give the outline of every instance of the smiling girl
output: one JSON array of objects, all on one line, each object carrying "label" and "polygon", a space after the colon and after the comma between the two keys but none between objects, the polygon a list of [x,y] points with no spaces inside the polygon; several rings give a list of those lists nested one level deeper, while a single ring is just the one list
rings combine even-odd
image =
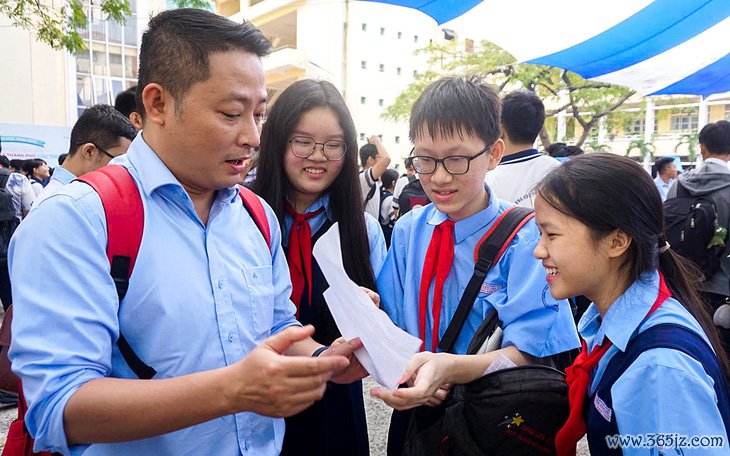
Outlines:
[{"label": "smiling girl", "polygon": [[[299,321],[304,324],[313,324],[316,329],[313,339],[328,346],[341,335],[321,294],[329,287],[311,253],[312,246],[334,223],[338,222],[345,272],[358,285],[375,290],[375,276],[381,268],[385,255],[385,243],[378,221],[364,212],[358,179],[356,129],[342,97],[333,85],[324,81],[302,80],[293,84],[281,94],[271,110],[262,133],[258,171],[253,190],[266,200],[274,210],[280,222],[293,285],[292,300],[297,307]],[[286,420],[286,432],[282,455],[367,455],[369,449],[361,385],[359,381],[349,385],[329,384],[323,399],[302,413]]]},{"label": "smiling girl", "polygon": [[[662,201],[648,173],[635,162],[612,154],[591,154],[576,157],[550,173],[538,187],[535,212],[542,238],[533,253],[544,265],[552,296],[557,299],[584,294],[592,303],[581,319],[578,328],[583,340],[583,352],[567,372],[570,389],[571,416],[556,438],[558,455],[575,454],[575,444],[587,430],[591,454],[656,454],[647,449],[679,449],[685,454],[728,454],[727,432],[730,416],[727,394],[727,363],[708,312],[695,287],[697,273],[664,241]],[[611,448],[616,435],[638,437],[641,446]],[[709,436],[697,441],[701,448],[693,445],[692,436]]]}]

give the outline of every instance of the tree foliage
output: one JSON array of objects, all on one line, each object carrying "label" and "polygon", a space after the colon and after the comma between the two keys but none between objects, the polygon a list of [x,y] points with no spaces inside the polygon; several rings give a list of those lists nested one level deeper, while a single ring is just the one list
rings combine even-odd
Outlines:
[{"label": "tree foliage", "polygon": [[[35,35],[37,40],[47,44],[57,50],[66,50],[74,55],[86,48],[84,41],[78,31],[88,27],[88,18],[85,6],[86,2],[79,0],[69,0],[57,2],[49,2],[45,0],[0,0],[0,13],[8,17],[13,25],[29,31]],[[99,0],[91,2],[99,6],[106,19],[122,24],[131,13],[128,0]],[[209,4],[208,0],[175,0],[176,6],[181,7],[208,8]]]},{"label": "tree foliage", "polygon": [[[432,44],[416,52],[425,54],[429,70],[417,75],[414,82],[407,87],[386,110],[383,117],[398,120],[408,118],[412,104],[427,85],[444,75],[456,75],[483,74],[502,91],[523,88],[536,92],[545,102],[547,108],[546,115],[551,116],[565,110],[582,128],[582,133],[576,140],[576,145],[581,146],[593,131],[598,128],[600,120],[615,111],[627,101],[635,92],[627,88],[584,79],[577,74],[558,68],[532,64],[516,63],[513,56],[498,46],[488,41],[482,41],[480,45],[474,47],[473,52],[467,52],[463,42],[454,40],[439,44]],[[540,136],[544,147],[548,147],[551,143],[548,133],[543,129]]]}]

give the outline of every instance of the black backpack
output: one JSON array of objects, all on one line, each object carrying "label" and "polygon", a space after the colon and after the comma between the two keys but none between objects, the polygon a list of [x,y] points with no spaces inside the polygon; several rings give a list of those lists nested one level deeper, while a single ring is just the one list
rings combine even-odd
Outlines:
[{"label": "black backpack", "polygon": [[10,239],[19,222],[16,215],[13,203],[13,197],[7,188],[7,183],[11,173],[10,171],[4,168],[0,168],[0,258],[6,258]]},{"label": "black backpack", "polygon": [[431,202],[423,188],[419,179],[414,176],[409,177],[410,182],[403,187],[398,199],[399,213],[399,217],[410,211],[416,206],[425,206]]},{"label": "black backpack", "polygon": [[383,205],[386,199],[390,196],[392,196],[392,192],[388,191],[388,190],[381,186],[380,193],[380,200],[378,218],[380,224],[383,232],[386,243],[386,247],[390,247],[390,242],[395,221],[389,218],[383,219],[382,215]]},{"label": "black backpack", "polygon": [[721,243],[711,243],[717,231],[721,234],[723,229],[719,224],[716,207],[711,200],[703,196],[697,197],[690,195],[679,180],[677,184],[677,197],[665,200],[664,205],[665,239],[674,251],[695,263],[701,270],[708,281],[720,268],[722,256],[724,251],[724,235]]}]

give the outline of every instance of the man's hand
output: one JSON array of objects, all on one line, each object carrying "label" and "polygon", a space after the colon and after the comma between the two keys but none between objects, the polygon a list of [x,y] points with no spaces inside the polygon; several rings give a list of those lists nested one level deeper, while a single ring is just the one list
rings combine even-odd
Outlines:
[{"label": "man's hand", "polygon": [[303,327],[290,327],[267,339],[234,366],[238,371],[240,381],[234,386],[230,400],[236,410],[245,410],[272,417],[286,417],[291,416],[307,408],[322,397],[326,388],[326,383],[338,373],[340,376],[349,371],[347,353],[351,353],[355,348],[341,348],[327,355],[314,358],[301,356],[287,356],[283,354],[292,344],[309,338],[314,332],[312,325]]},{"label": "man's hand", "polygon": [[361,379],[369,375],[369,374],[361,364],[353,352],[362,347],[362,342],[358,339],[353,339],[346,342],[344,338],[340,337],[332,343],[330,347],[321,354],[320,357],[327,356],[343,356],[347,357],[350,363],[346,368],[336,373],[332,378],[332,382],[343,384],[351,383]]}]

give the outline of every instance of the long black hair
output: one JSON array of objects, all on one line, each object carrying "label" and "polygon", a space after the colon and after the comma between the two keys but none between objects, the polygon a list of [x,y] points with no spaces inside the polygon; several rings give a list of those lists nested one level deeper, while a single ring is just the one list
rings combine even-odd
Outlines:
[{"label": "long black hair", "polygon": [[666,283],[672,294],[692,315],[699,323],[713,346],[726,378],[730,378],[727,358],[712,320],[710,307],[702,298],[696,286],[702,279],[702,274],[694,265],[670,249],[662,253],[658,250],[665,244],[662,200],[654,183],[648,173],[637,163],[627,158],[605,153],[593,153],[575,157],[549,173],[537,188],[538,195],[557,210],[579,221],[588,227],[594,240],[598,241],[618,228],[632,238],[625,262],[621,267],[629,283],[640,280],[643,274],[657,269],[663,273]]},{"label": "long black hair", "polygon": [[311,109],[323,107],[331,109],[336,115],[343,131],[347,150],[339,174],[327,190],[329,194],[329,211],[334,221],[339,223],[344,268],[350,278],[359,285],[376,290],[374,274],[370,262],[370,250],[358,174],[357,158],[358,152],[355,126],[349,111],[340,93],[331,83],[324,81],[302,80],[296,82],[283,91],[274,104],[268,116],[262,132],[257,173],[252,190],[266,200],[275,212],[281,226],[283,226],[285,201],[291,187],[284,170],[284,157],[289,147],[289,137],[303,115]]}]

